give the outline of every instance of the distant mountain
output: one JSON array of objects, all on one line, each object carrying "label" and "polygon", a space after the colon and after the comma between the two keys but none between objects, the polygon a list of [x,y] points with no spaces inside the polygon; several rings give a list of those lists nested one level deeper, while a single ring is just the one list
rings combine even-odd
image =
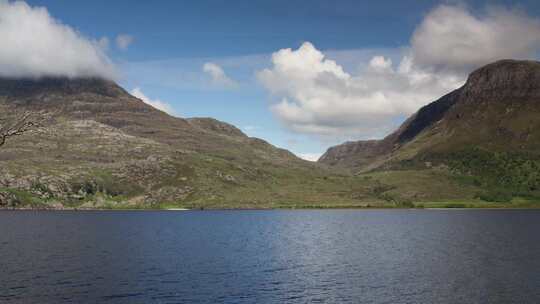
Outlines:
[{"label": "distant mountain", "polygon": [[[502,60],[483,67],[471,73],[465,85],[458,89],[425,106],[404,122],[399,129],[382,140],[349,142],[338,146],[332,147],[319,159],[320,163],[341,167],[346,167],[358,172],[404,168],[421,168],[426,166],[443,165],[466,174],[480,177],[479,183],[486,183],[495,186],[508,186],[513,189],[517,187],[522,191],[536,190],[540,184],[534,172],[540,153],[540,63],[533,61]],[[528,181],[504,181],[496,179],[517,179],[516,174],[527,177]],[[526,173],[521,166],[531,166]]]}]

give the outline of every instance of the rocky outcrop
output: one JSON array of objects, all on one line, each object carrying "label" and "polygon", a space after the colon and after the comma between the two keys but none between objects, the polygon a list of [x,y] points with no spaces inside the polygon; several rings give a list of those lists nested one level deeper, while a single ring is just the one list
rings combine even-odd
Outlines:
[{"label": "rocky outcrop", "polygon": [[318,162],[333,166],[361,166],[368,162],[379,154],[381,149],[381,141],[375,140],[370,140],[368,141],[359,141],[349,142],[329,148],[319,159]]},{"label": "rocky outcrop", "polygon": [[188,118],[187,121],[192,125],[198,128],[209,131],[224,135],[230,136],[241,137],[247,137],[241,130],[234,126],[230,124],[211,118],[205,117],[207,118]]},{"label": "rocky outcrop", "polygon": [[462,94],[461,99],[465,102],[479,102],[484,100],[499,101],[505,100],[510,101],[517,99],[533,99],[540,98],[540,62],[533,61],[501,60],[483,67],[471,73],[465,85],[461,88]]},{"label": "rocky outcrop", "polygon": [[4,209],[15,208],[19,207],[21,204],[21,202],[14,193],[7,191],[1,191],[0,189],[0,209]]}]

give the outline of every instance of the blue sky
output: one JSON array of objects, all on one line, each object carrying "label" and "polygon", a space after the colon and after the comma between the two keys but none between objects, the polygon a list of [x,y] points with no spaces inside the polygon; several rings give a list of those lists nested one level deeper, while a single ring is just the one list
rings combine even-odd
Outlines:
[{"label": "blue sky", "polygon": [[[296,94],[282,84],[276,84],[280,77],[287,79],[287,75],[280,74],[277,62],[272,61],[272,53],[289,48],[299,51],[304,42],[309,42],[313,47],[305,46],[302,54],[322,54],[336,62],[346,73],[354,76],[361,67],[385,68],[387,60],[369,61],[375,56],[391,59],[395,70],[409,48],[414,47],[411,39],[429,14],[442,4],[459,7],[489,25],[494,24],[483,18],[487,8],[495,6],[509,12],[519,11],[525,20],[522,28],[528,33],[528,27],[534,28],[534,21],[540,14],[540,3],[536,1],[443,1],[177,1],[79,1],[50,0],[46,1],[27,1],[32,6],[44,6],[54,18],[75,29],[89,39],[109,38],[109,46],[106,52],[120,72],[119,83],[129,91],[138,88],[150,99],[158,99],[170,105],[176,115],[182,117],[209,116],[234,124],[251,136],[258,137],[302,155],[319,155],[329,146],[346,140],[380,137],[399,124],[412,111],[405,106],[385,116],[387,112],[368,112],[374,118],[357,116],[367,122],[361,127],[354,124],[354,117],[347,117],[340,112],[327,116],[316,113],[307,113],[311,122],[305,124],[304,113],[291,114],[286,112],[287,105],[292,105]],[[459,84],[466,72],[474,67],[444,59],[447,68],[441,71],[447,75],[438,91],[427,91],[420,97],[416,95],[410,98],[428,98]],[[231,81],[229,85],[212,82],[211,75],[203,70],[204,63],[213,63],[220,67]],[[115,46],[115,37],[121,34],[129,35],[133,40],[125,50]],[[433,72],[441,57],[433,56],[433,60],[424,64],[423,70]],[[528,41],[528,54],[537,51],[537,43]],[[305,95],[300,82],[294,88],[299,95]],[[282,98],[289,98],[290,103],[282,102],[282,107],[274,107]],[[265,68],[271,71],[261,80],[259,73]],[[381,84],[371,77],[365,83]],[[309,110],[322,108],[311,104]],[[340,73],[338,69],[331,68],[331,72]],[[308,92],[319,92],[319,87]],[[325,100],[311,99],[319,103]],[[417,107],[417,103],[407,107]]]}]

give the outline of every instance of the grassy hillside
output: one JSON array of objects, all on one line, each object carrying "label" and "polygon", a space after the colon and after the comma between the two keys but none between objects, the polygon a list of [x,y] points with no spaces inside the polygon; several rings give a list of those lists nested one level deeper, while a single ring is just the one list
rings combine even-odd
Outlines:
[{"label": "grassy hillside", "polygon": [[481,189],[468,181],[464,182],[450,171],[436,168],[421,170],[397,170],[356,175],[304,162],[276,163],[270,158],[252,158],[239,155],[233,158],[181,149],[149,139],[129,135],[115,128],[93,121],[66,120],[56,122],[44,131],[16,138],[0,150],[0,194],[5,207],[64,208],[320,208],[355,207],[404,207],[421,206],[429,202],[480,201],[475,196]]}]

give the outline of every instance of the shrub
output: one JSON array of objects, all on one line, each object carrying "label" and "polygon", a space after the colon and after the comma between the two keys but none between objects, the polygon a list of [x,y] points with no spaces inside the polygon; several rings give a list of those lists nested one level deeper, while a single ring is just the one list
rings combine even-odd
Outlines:
[{"label": "shrub", "polygon": [[488,191],[486,192],[480,193],[477,197],[480,199],[484,201],[491,202],[498,202],[502,203],[509,202],[512,200],[512,194],[508,192],[502,191]]},{"label": "shrub", "polygon": [[444,204],[444,208],[466,208],[467,206],[466,204],[460,203],[450,203],[445,205]]}]

